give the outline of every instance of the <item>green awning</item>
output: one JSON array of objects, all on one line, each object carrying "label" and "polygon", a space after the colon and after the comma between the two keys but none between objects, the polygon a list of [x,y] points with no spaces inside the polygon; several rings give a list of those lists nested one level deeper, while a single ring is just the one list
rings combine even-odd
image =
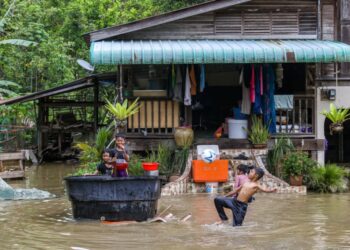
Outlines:
[{"label": "green awning", "polygon": [[319,63],[342,62],[350,62],[350,45],[343,43],[334,41],[312,40],[180,40],[176,41],[172,40],[168,41],[165,40],[149,41],[108,41],[92,42],[90,49],[91,63],[95,65],[148,64],[199,64],[203,63],[207,64],[230,63]]}]

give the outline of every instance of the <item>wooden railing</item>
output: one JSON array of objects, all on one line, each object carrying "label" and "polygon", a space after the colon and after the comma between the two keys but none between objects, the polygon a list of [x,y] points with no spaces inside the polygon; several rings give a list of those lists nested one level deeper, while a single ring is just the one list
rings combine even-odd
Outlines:
[{"label": "wooden railing", "polygon": [[180,122],[180,106],[179,102],[178,102],[164,98],[144,98],[139,101],[141,105],[140,111],[128,119],[128,127],[127,131],[128,135],[141,135],[145,136],[150,135],[173,135],[175,128],[179,126]]},{"label": "wooden railing", "polygon": [[295,95],[294,98],[293,110],[282,110],[276,109],[276,119],[277,123],[276,128],[276,134],[300,135],[301,136],[311,136],[315,135],[315,101],[314,96],[310,95]]}]

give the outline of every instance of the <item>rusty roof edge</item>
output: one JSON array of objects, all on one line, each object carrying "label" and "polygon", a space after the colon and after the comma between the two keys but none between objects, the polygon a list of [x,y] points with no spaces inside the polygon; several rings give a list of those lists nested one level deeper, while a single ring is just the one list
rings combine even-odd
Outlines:
[{"label": "rusty roof edge", "polygon": [[231,6],[241,4],[252,0],[215,0],[188,7],[165,13],[139,20],[124,24],[113,26],[83,34],[83,37],[89,46],[91,42],[106,39],[120,35],[133,32],[139,30],[178,20],[212,11],[223,9]]},{"label": "rusty roof edge", "polygon": [[96,74],[84,77],[65,84],[49,89],[36,92],[25,95],[12,98],[4,100],[0,100],[0,106],[3,105],[8,105],[30,101],[39,99],[50,96],[81,89],[84,88],[92,87],[94,84],[94,82],[89,81],[90,79],[94,81],[94,80],[102,78],[116,75],[115,71],[114,72],[106,73]]}]

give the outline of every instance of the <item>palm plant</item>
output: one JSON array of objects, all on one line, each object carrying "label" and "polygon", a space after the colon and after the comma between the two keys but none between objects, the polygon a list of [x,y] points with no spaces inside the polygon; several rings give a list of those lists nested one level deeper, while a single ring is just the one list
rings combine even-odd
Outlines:
[{"label": "palm plant", "polygon": [[307,179],[307,184],[309,188],[315,191],[324,193],[331,192],[341,192],[346,190],[346,184],[344,180],[345,173],[344,169],[340,168],[335,164],[329,164],[324,166],[315,168],[311,171]]},{"label": "palm plant", "polygon": [[349,109],[341,108],[337,108],[332,102],[330,105],[330,110],[328,111],[324,110],[320,113],[323,115],[331,121],[332,123],[330,126],[330,132],[334,131],[339,132],[343,130],[342,124],[346,121],[350,119],[350,116]]},{"label": "palm plant", "polygon": [[106,147],[109,140],[111,136],[111,131],[107,128],[100,128],[97,133],[95,141],[93,145],[91,145],[87,143],[79,143],[75,146],[82,151],[82,153],[80,157],[80,159],[83,165],[85,165],[90,162],[99,162],[103,151]]},{"label": "palm plant", "polygon": [[268,151],[267,159],[268,165],[270,169],[269,170],[277,176],[282,178],[282,162],[286,156],[287,155],[295,150],[295,148],[292,142],[289,138],[283,137],[281,137],[277,139],[275,144],[272,149]]},{"label": "palm plant", "polygon": [[114,117],[117,123],[117,127],[124,127],[126,124],[126,119],[131,116],[135,114],[139,111],[140,107],[139,103],[138,102],[139,98],[137,98],[129,105],[128,106],[128,101],[126,98],[122,104],[118,102],[115,105],[106,100],[107,104],[106,103],[105,107]]},{"label": "palm plant", "polygon": [[17,96],[17,93],[13,90],[15,89],[19,89],[22,87],[18,84],[10,81],[3,80],[0,80],[0,99],[7,97],[13,97]]},{"label": "palm plant", "polygon": [[263,124],[262,119],[261,119],[255,115],[253,115],[252,118],[252,125],[250,131],[247,131],[249,135],[248,134],[248,139],[250,140],[252,144],[266,144],[270,136],[268,128],[268,126]]}]

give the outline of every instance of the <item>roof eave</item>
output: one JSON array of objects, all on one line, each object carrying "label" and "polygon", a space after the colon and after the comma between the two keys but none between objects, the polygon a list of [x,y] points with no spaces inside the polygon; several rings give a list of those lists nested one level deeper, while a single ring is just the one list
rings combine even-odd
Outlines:
[{"label": "roof eave", "polygon": [[226,8],[234,5],[241,4],[252,0],[214,0],[189,7],[158,15],[154,16],[128,23],[120,25],[110,27],[90,32],[82,35],[89,46],[91,42],[107,39],[124,34],[133,32],[139,30],[144,29],[178,20],[197,15],[202,14],[209,12]]}]

